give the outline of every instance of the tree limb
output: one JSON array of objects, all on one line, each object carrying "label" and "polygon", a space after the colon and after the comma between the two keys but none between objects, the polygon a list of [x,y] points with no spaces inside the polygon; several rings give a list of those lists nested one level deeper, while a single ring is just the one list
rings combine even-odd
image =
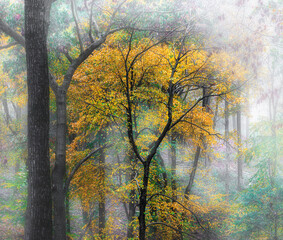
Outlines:
[{"label": "tree limb", "polygon": [[103,149],[108,148],[112,146],[112,145],[113,144],[109,145],[106,144],[96,149],[91,152],[84,158],[79,161],[75,166],[72,171],[69,175],[65,183],[65,185],[64,189],[65,193],[67,192],[71,181],[76,172],[78,171],[82,164],[83,164],[92,156],[96,153]]},{"label": "tree limb", "polygon": [[14,39],[16,42],[24,47],[25,47],[25,41],[24,37],[23,37],[18,33],[14,30],[6,23],[0,18],[0,30],[1,30],[6,34]]},{"label": "tree limb", "polygon": [[76,8],[74,0],[70,0],[71,2],[71,7],[72,13],[75,23],[77,33],[80,47],[81,54],[84,51],[83,46],[82,38],[81,37],[79,25],[78,20],[77,11],[76,13]]}]

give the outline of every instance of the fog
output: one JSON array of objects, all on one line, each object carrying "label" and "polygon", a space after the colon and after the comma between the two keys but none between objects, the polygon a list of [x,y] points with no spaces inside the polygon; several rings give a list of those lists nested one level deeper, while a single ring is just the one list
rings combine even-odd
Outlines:
[{"label": "fog", "polygon": [[[283,119],[282,0],[64,0],[46,1],[46,7],[34,5],[33,0],[0,0],[0,233],[0,239],[32,239],[32,233],[48,231],[50,235],[44,239],[173,239],[282,239],[282,205]],[[42,100],[38,89],[43,86],[39,72],[45,68],[49,70],[48,81],[44,81],[49,91],[49,131],[44,140],[49,143],[45,156],[49,163],[34,157],[32,149],[41,149],[41,138],[32,146],[31,139],[31,115],[45,107],[39,104],[34,108],[28,105],[28,99]],[[39,74],[33,83],[27,74],[28,52],[32,41],[46,34],[41,51],[47,51],[46,64],[40,66],[33,74]],[[29,29],[25,22],[25,3],[32,9],[41,9],[40,13],[31,18],[36,26],[44,26],[42,32],[36,32],[39,28]],[[43,162],[48,165],[47,174],[48,184],[41,180],[45,176],[36,168]],[[52,199],[49,207],[39,200],[46,191]],[[38,116],[38,136],[43,125]],[[36,91],[28,90],[27,83],[35,87]],[[32,222],[37,223],[37,230],[32,228]],[[49,228],[43,221],[51,223]]]}]

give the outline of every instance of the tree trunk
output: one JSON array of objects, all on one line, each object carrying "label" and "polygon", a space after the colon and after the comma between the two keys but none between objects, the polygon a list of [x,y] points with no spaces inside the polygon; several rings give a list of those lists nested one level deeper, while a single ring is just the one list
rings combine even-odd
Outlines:
[{"label": "tree trunk", "polygon": [[49,87],[48,68],[47,43],[47,38],[46,9],[47,1],[41,0],[25,0],[25,25],[26,47],[27,74],[28,92],[28,158],[27,162],[28,176],[28,193],[25,228],[25,239],[32,240],[44,239],[48,240],[52,239],[52,211],[51,188],[50,170],[49,149]]},{"label": "tree trunk", "polygon": [[[196,171],[197,169],[200,156],[201,150],[200,146],[197,146],[197,147],[194,159],[192,173],[191,171],[189,182],[185,190],[185,197],[187,198],[189,195],[191,191],[195,177]],[[205,86],[203,88],[203,97],[202,106],[205,111],[208,111],[208,107],[210,102],[210,99],[209,88]],[[200,138],[201,140],[203,139],[203,135],[201,134]]]},{"label": "tree trunk", "polygon": [[67,130],[66,121],[66,95],[65,91],[64,91],[59,88],[58,92],[56,94],[56,114],[57,118],[56,131],[56,160],[54,168],[52,174],[52,187],[54,215],[54,240],[66,240],[66,221],[65,200],[64,183],[66,171],[66,128]]},{"label": "tree trunk", "polygon": [[68,193],[66,193],[66,233],[69,234],[71,233],[71,222],[70,207],[70,198]]},{"label": "tree trunk", "polygon": [[[106,199],[105,196],[105,187],[106,189],[105,182],[105,173],[106,175],[105,166],[105,156],[104,149],[101,149],[99,152],[99,168],[101,183],[100,182],[99,201],[99,235],[101,239],[103,239],[105,235],[104,233],[106,222],[106,212],[105,203]],[[104,145],[106,140],[106,131],[102,130],[97,133],[101,136],[99,136],[100,140],[99,143],[100,147]]]},{"label": "tree trunk", "polygon": [[216,129],[216,125],[218,117],[219,106],[219,102],[217,98],[216,100],[216,105],[214,113],[213,122],[213,129],[215,130]]},{"label": "tree trunk", "polygon": [[237,120],[236,117],[237,119],[237,114],[233,114],[232,117],[233,130],[237,131]]},{"label": "tree trunk", "polygon": [[242,167],[243,169],[242,156],[240,151],[241,143],[241,111],[240,108],[237,112],[237,130],[238,148],[238,179],[238,183],[237,187],[240,192],[242,189],[243,171]]},{"label": "tree trunk", "polygon": [[224,112],[225,118],[225,145],[226,149],[225,150],[226,154],[225,165],[225,187],[226,193],[228,196],[229,192],[229,160],[230,162],[229,155],[229,142],[228,144],[229,138],[229,115],[228,102],[229,101],[225,100],[225,108]]},{"label": "tree trunk", "polygon": [[145,240],[146,232],[146,225],[145,214],[147,202],[147,192],[149,177],[150,161],[147,160],[143,165],[144,166],[143,183],[142,187],[140,190],[140,203],[139,208],[140,212],[139,217],[139,239],[141,240]]},{"label": "tree trunk", "polygon": [[[127,236],[128,240],[130,238],[134,238],[133,227],[132,225],[136,211],[136,201],[135,197],[136,193],[135,189],[131,189],[130,194],[130,198],[128,214],[128,223]],[[131,166],[132,166],[130,170],[130,177],[128,181],[131,182],[135,181],[136,174],[136,170],[134,168],[137,161],[135,157],[135,154],[130,149],[129,157],[129,161]]]},{"label": "tree trunk", "polygon": [[[176,142],[176,138],[174,132],[172,132],[170,137],[169,138],[170,140],[169,159],[171,159],[171,178],[172,196],[172,200],[177,200],[177,190],[176,175],[177,161]],[[182,233],[182,227],[179,223],[177,226],[177,227],[180,232],[173,232],[171,236],[171,239],[174,240],[178,240],[183,239]],[[176,207],[175,209],[173,206],[171,210],[174,215],[177,215]]]},{"label": "tree trunk", "polygon": [[189,182],[185,190],[185,196],[189,197],[187,196],[190,194],[193,184],[195,176],[195,175],[198,165],[199,158],[200,156],[201,149],[198,145],[197,147],[195,157],[194,159],[192,173],[191,171]]},{"label": "tree trunk", "polygon": [[177,188],[176,181],[176,169],[177,165],[176,160],[177,160],[176,151],[176,140],[174,136],[174,133],[172,133],[170,137],[170,150],[171,168],[171,180],[172,194],[172,198],[176,200],[177,199],[176,192]]}]

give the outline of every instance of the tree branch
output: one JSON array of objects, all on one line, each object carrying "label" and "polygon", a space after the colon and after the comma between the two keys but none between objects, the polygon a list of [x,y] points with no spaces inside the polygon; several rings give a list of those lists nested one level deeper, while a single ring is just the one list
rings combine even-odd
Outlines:
[{"label": "tree branch", "polygon": [[49,72],[49,82],[50,86],[54,93],[56,95],[58,92],[59,87],[56,81],[54,76]]},{"label": "tree branch", "polygon": [[0,18],[0,30],[1,30],[6,34],[14,39],[16,42],[24,47],[25,47],[25,41],[24,37],[23,37],[18,33],[14,30]]},{"label": "tree branch", "polygon": [[83,46],[82,38],[81,37],[79,25],[78,20],[77,11],[76,13],[76,8],[74,0],[70,0],[71,2],[71,7],[72,13],[75,23],[77,33],[80,47],[81,54],[84,51]]},{"label": "tree branch", "polygon": [[104,145],[94,150],[90,153],[84,158],[79,161],[75,166],[72,171],[69,175],[65,183],[65,185],[64,189],[65,193],[67,193],[70,183],[76,172],[78,171],[82,164],[83,164],[92,156],[96,153],[106,148],[108,148],[112,146],[113,145],[106,145],[108,144]]}]

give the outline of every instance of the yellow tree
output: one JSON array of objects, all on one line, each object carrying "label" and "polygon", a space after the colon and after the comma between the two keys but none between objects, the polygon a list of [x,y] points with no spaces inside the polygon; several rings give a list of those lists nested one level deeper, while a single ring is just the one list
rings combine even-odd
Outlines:
[{"label": "yellow tree", "polygon": [[[212,114],[206,111],[199,103],[210,97],[226,95],[233,100],[233,86],[235,79],[243,79],[245,72],[226,54],[221,52],[215,53],[209,53],[187,42],[185,37],[181,36],[179,41],[175,45],[167,44],[149,37],[140,37],[134,30],[116,35],[107,42],[104,47],[94,56],[89,57],[86,62],[77,72],[75,79],[77,83],[74,90],[77,101],[84,104],[86,112],[82,113],[78,123],[93,118],[89,115],[93,112],[102,114],[110,119],[126,133],[130,145],[143,171],[141,178],[142,183],[139,187],[139,206],[140,210],[139,221],[140,240],[145,238],[145,216],[151,164],[158,148],[170,130],[179,131],[195,142],[199,146],[201,145],[200,136],[205,136],[207,142],[213,141],[215,132],[212,127]],[[203,86],[209,86],[209,95],[202,95]],[[84,81],[93,82],[93,84],[86,85]]]}]

